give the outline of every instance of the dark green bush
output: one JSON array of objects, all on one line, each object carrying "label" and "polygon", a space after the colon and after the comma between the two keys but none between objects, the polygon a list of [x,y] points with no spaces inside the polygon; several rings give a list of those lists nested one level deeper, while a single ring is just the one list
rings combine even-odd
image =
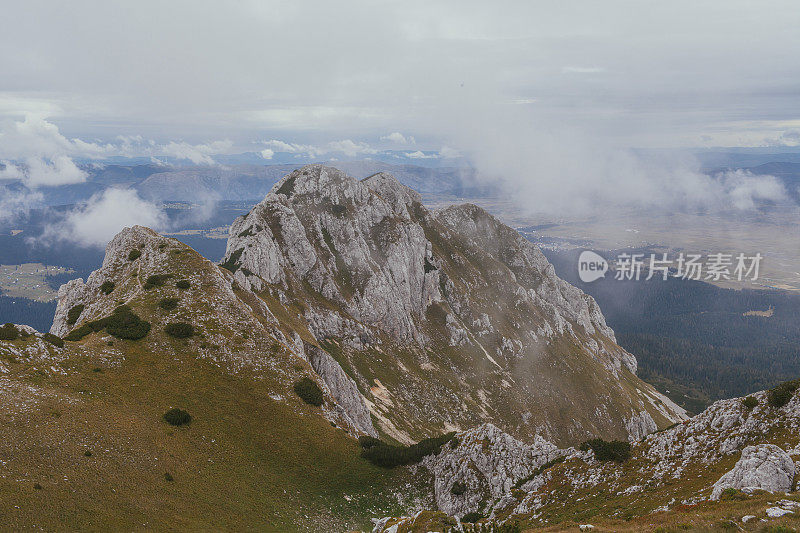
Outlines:
[{"label": "dark green bush", "polygon": [[154,287],[163,286],[167,279],[172,278],[172,274],[156,274],[148,277],[145,282],[144,289],[147,290],[154,288]]},{"label": "dark green bush", "polygon": [[593,450],[597,460],[602,461],[608,461],[623,462],[629,458],[631,453],[631,446],[629,442],[616,440],[612,441],[606,441],[602,439],[596,438],[586,441],[580,445],[580,450],[584,451]]},{"label": "dark green bush", "polygon": [[143,338],[149,333],[151,326],[149,322],[141,320],[128,306],[123,305],[116,308],[110,316],[87,323],[69,333],[64,340],[72,341],[76,341],[81,339],[92,332],[97,332],[104,329],[113,336],[121,339],[136,340]]},{"label": "dark green bush", "polygon": [[288,197],[292,195],[294,188],[296,176],[291,176],[280,186],[276,192],[278,194],[283,194]]},{"label": "dark green bush", "polygon": [[74,325],[77,321],[85,308],[84,304],[79,304],[74,306],[68,311],[67,316],[67,325]]},{"label": "dark green bush", "polygon": [[239,260],[241,256],[244,251],[244,248],[241,248],[231,253],[230,257],[222,263],[220,265],[221,267],[226,269],[233,273],[235,273],[240,267]]},{"label": "dark green bush", "polygon": [[137,249],[133,249],[135,250],[131,250],[128,256],[128,261],[133,261],[137,259],[141,256],[141,251]]},{"label": "dark green bush", "polygon": [[778,408],[782,407],[788,403],[800,385],[800,380],[792,380],[780,384],[772,389],[769,390],[767,395],[768,403],[774,407]]},{"label": "dark green bush", "polygon": [[378,466],[389,468],[405,465],[419,463],[425,456],[439,453],[441,447],[453,438],[454,433],[449,433],[443,436],[425,439],[411,446],[396,446],[383,443],[362,449],[361,456]]},{"label": "dark green bush", "polygon": [[467,488],[466,486],[463,482],[457,481],[452,485],[450,490],[451,494],[459,496],[459,495],[463,495],[466,492]]},{"label": "dark green bush", "polygon": [[367,449],[376,446],[384,443],[379,439],[368,435],[363,435],[358,438],[359,445],[363,448]]},{"label": "dark green bush", "polygon": [[64,346],[64,340],[57,336],[48,332],[43,335],[43,340],[55,346],[60,348]]},{"label": "dark green bush", "polygon": [[176,287],[180,289],[188,289],[192,286],[188,280],[178,280],[180,281],[176,282]]},{"label": "dark green bush", "polygon": [[323,395],[322,391],[316,382],[307,377],[304,377],[294,384],[293,388],[295,393],[308,404],[316,406],[322,405],[323,401]]},{"label": "dark green bush", "polygon": [[128,306],[124,305],[115,309],[114,313],[102,320],[103,324],[98,324],[98,326],[103,325],[108,333],[115,337],[122,339],[135,340],[143,338],[149,333],[151,326],[149,322],[141,320]]},{"label": "dark green bush", "polygon": [[751,396],[749,396],[741,400],[742,406],[749,410],[752,409],[758,405],[758,401],[755,397]]},{"label": "dark green bush", "polygon": [[179,322],[180,323],[169,323],[164,329],[165,333],[173,337],[178,338],[188,338],[194,336],[194,328],[191,324]]},{"label": "dark green bush", "polygon": [[159,301],[159,307],[165,310],[171,310],[177,307],[179,302],[179,298],[164,298]]},{"label": "dark green bush", "polygon": [[462,522],[471,523],[475,523],[486,517],[479,512],[471,512],[464,515],[461,519]]},{"label": "dark green bush", "polygon": [[85,450],[84,455],[86,457],[90,457],[94,454],[89,450]]},{"label": "dark green bush", "polygon": [[164,476],[165,481],[169,482],[173,482],[174,480],[173,476],[168,472],[166,472],[165,471]]},{"label": "dark green bush", "polygon": [[720,500],[727,501],[740,501],[749,499],[749,496],[744,492],[740,490],[735,488],[730,487],[725,489],[724,489],[720,495]]},{"label": "dark green bush", "polygon": [[111,281],[105,281],[100,287],[101,292],[102,292],[107,295],[114,291],[115,286],[115,283]]},{"label": "dark green bush", "polygon": [[163,418],[168,424],[175,426],[179,426],[190,423],[192,419],[191,415],[186,411],[182,409],[177,408],[173,408],[164,413]]},{"label": "dark green bush", "polygon": [[0,340],[16,340],[20,336],[20,332],[15,325],[10,323],[5,323],[0,329]]},{"label": "dark green bush", "polygon": [[568,456],[564,455],[556,458],[545,463],[539,467],[535,469],[532,473],[525,477],[520,479],[514,484],[512,488],[517,489],[521,487],[526,483],[530,481],[551,467],[561,463],[565,461]]}]

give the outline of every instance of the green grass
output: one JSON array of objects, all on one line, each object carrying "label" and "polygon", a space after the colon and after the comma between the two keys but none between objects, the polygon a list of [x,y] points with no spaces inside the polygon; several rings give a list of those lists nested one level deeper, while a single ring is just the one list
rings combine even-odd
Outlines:
[{"label": "green grass", "polygon": [[[390,494],[411,481],[408,471],[379,469],[360,457],[357,441],[329,424],[312,405],[273,401],[269,396],[283,386],[245,369],[234,372],[188,351],[168,352],[150,349],[149,344],[128,344],[122,363],[97,374],[91,371],[100,362],[76,353],[66,364],[70,372],[44,377],[40,385],[51,394],[28,415],[25,425],[4,417],[0,423],[5,438],[0,443],[0,455],[11,457],[0,480],[0,510],[6,528],[20,530],[34,524],[46,530],[129,530],[136,529],[300,531],[305,529],[333,531],[370,528],[369,518],[407,512]],[[179,405],[194,416],[190,429],[174,428],[161,420],[168,406]],[[82,455],[87,448],[100,451],[87,461]],[[43,485],[39,492],[32,488],[34,481]],[[166,483],[165,470],[174,480]],[[91,337],[87,349],[97,342]]]}]

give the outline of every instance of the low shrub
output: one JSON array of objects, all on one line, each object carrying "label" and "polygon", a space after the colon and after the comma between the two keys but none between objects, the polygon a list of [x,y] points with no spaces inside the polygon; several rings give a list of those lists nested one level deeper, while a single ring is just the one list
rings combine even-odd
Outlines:
[{"label": "low shrub", "polygon": [[179,298],[164,298],[159,301],[159,308],[166,310],[172,310],[177,308],[179,302]]},{"label": "low shrub", "polygon": [[151,326],[149,322],[142,320],[127,306],[123,305],[115,309],[114,313],[103,320],[106,331],[113,336],[121,339],[136,340],[143,338],[149,333]]},{"label": "low shrub", "polygon": [[358,438],[359,445],[363,448],[366,449],[383,444],[383,443],[380,439],[373,437],[369,435],[363,435]]},{"label": "low shrub", "polygon": [[63,347],[65,343],[63,339],[55,335],[48,332],[43,335],[43,340],[59,348]]},{"label": "low shrub", "polygon": [[295,393],[308,404],[316,406],[322,405],[323,401],[323,395],[322,391],[315,381],[307,377],[304,377],[294,384],[293,388]]},{"label": "low shrub", "polygon": [[467,488],[466,486],[463,482],[457,481],[452,485],[450,490],[451,494],[459,496],[459,495],[463,495],[466,492]]},{"label": "low shrub", "polygon": [[552,467],[565,461],[567,457],[565,454],[549,461],[534,470],[532,473],[525,477],[518,480],[513,486],[514,489],[518,489],[528,482],[548,469]]},{"label": "low shrub", "polygon": [[741,400],[743,407],[749,410],[752,409],[758,405],[758,401],[755,397],[751,396],[749,396]]},{"label": "low shrub", "polygon": [[453,449],[457,448],[460,443],[459,439],[457,437],[453,437],[450,441],[450,443],[449,444],[451,449]]},{"label": "low shrub", "polygon": [[111,281],[105,281],[100,287],[101,292],[102,292],[107,295],[114,291],[115,286],[115,283]]},{"label": "low shrub", "polygon": [[180,280],[176,282],[176,287],[180,289],[188,289],[192,286],[191,285],[189,281],[184,279],[185,280]]},{"label": "low shrub", "polygon": [[729,501],[740,501],[749,499],[749,496],[744,492],[738,489],[730,487],[723,490],[720,496],[720,500]]},{"label": "low shrub", "polygon": [[600,438],[596,438],[586,441],[580,445],[580,450],[583,451],[593,450],[597,460],[602,461],[608,461],[623,462],[629,458],[631,453],[631,446],[629,442],[616,440],[612,441],[606,441]]},{"label": "low shrub", "polygon": [[767,399],[769,404],[776,408],[782,407],[790,401],[795,392],[800,386],[800,380],[793,380],[782,383],[768,391]]},{"label": "low shrub", "polygon": [[146,280],[144,287],[145,290],[149,290],[155,287],[163,286],[166,281],[173,275],[171,274],[156,274],[154,275],[150,275]]},{"label": "low shrub", "polygon": [[0,329],[0,340],[15,340],[20,337],[20,332],[15,325],[10,323],[5,323]]},{"label": "low shrub", "polygon": [[449,433],[443,436],[425,439],[411,446],[396,446],[382,443],[362,449],[361,456],[376,465],[387,468],[417,463],[421,461],[425,456],[439,453],[442,446],[450,441],[453,437],[455,433]]},{"label": "low shrub", "polygon": [[220,264],[221,267],[226,269],[233,273],[235,273],[240,267],[239,259],[244,251],[244,247],[233,252],[232,252],[229,258]]},{"label": "low shrub", "polygon": [[141,256],[141,251],[137,249],[131,250],[128,255],[128,259],[129,261],[133,261],[137,259]]},{"label": "low shrub", "polygon": [[164,420],[171,425],[175,426],[179,426],[187,424],[191,422],[192,418],[190,414],[186,411],[182,409],[178,408],[173,408],[165,412],[163,416]]},{"label": "low shrub", "polygon": [[461,522],[471,523],[475,523],[486,517],[479,512],[471,512],[466,514],[461,518]]},{"label": "low shrub", "polygon": [[145,337],[149,333],[151,326],[149,322],[141,320],[128,306],[123,305],[116,308],[110,316],[87,323],[69,333],[64,340],[73,341],[80,340],[88,334],[106,329],[108,333],[117,338],[131,340],[138,340]]},{"label": "low shrub", "polygon": [[194,336],[194,328],[191,324],[179,322],[177,323],[169,323],[164,329],[165,333],[173,337],[178,338],[188,338]]},{"label": "low shrub", "polygon": [[85,450],[84,455],[86,457],[90,457],[94,454],[89,450]]},{"label": "low shrub", "polygon": [[165,481],[169,482],[173,482],[174,480],[173,476],[168,472],[166,472],[165,471],[164,476]]},{"label": "low shrub", "polygon": [[85,308],[84,304],[79,304],[72,307],[67,313],[67,325],[74,325],[77,321]]}]

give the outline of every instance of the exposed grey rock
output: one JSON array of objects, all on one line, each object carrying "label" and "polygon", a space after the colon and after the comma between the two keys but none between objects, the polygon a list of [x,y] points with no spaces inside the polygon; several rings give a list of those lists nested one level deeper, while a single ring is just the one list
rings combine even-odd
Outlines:
[{"label": "exposed grey rock", "polygon": [[342,411],[342,415],[353,429],[360,434],[366,434],[377,437],[378,435],[372,424],[370,414],[363,397],[358,390],[356,383],[349,377],[331,355],[318,347],[305,343],[304,352],[309,363],[325,384],[338,405]]},{"label": "exposed grey rock", "polygon": [[[231,226],[225,260],[238,286],[264,297],[277,298],[290,314],[300,314],[309,333],[317,340],[336,339],[346,354],[340,362],[356,383],[382,430],[404,443],[450,428],[491,420],[519,437],[531,438],[535,433],[559,442],[599,435],[637,439],[655,429],[654,418],[674,421],[686,418],[683,410],[635,377],[636,359],[618,346],[594,299],[560,279],[537,247],[475,205],[460,205],[432,213],[422,205],[420,195],[383,172],[358,181],[333,168],[311,164],[283,177],[257,206]],[[559,383],[560,393],[581,398],[593,408],[574,407],[571,427],[549,425],[548,413],[565,407],[545,383]],[[390,358],[381,365],[372,365],[376,351]],[[522,418],[531,402],[541,405],[539,411]],[[394,379],[399,370],[404,379]]]},{"label": "exposed grey rock", "polygon": [[782,448],[772,444],[761,444],[744,448],[741,457],[732,470],[723,475],[715,484],[710,499],[717,500],[725,489],[732,488],[747,491],[760,489],[772,492],[787,492],[791,490],[795,472],[795,465],[791,458]]},{"label": "exposed grey rock", "polygon": [[[491,424],[491,422],[457,434],[453,442],[457,442],[455,448],[447,443],[439,454],[426,457],[422,463],[433,473],[436,502],[439,510],[453,516],[460,516],[473,511],[487,511],[479,508],[487,502],[492,502],[508,493],[516,482],[528,476],[538,467],[568,452],[537,436],[531,445],[523,443]],[[466,490],[461,494],[453,494],[453,486],[458,483]]]}]

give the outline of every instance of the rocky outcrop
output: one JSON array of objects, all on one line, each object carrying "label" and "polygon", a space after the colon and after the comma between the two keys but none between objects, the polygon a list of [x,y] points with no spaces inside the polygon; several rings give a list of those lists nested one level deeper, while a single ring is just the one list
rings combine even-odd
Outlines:
[{"label": "rocky outcrop", "polygon": [[[187,246],[175,240],[166,238],[145,227],[135,226],[123,230],[108,243],[102,267],[91,273],[85,283],[77,278],[60,287],[52,333],[61,336],[84,323],[106,317],[120,304],[141,304],[143,300],[153,300],[142,312],[144,319],[161,322],[165,316],[150,316],[162,295],[178,297],[182,309],[181,321],[190,320],[196,328],[204,330],[205,341],[199,349],[200,353],[214,360],[226,360],[233,368],[254,367],[271,372],[285,380],[284,387],[292,385],[294,379],[286,369],[287,364],[279,365],[276,356],[284,350],[295,367],[300,359],[307,361],[330,399],[323,404],[322,411],[327,418],[357,435],[364,434],[377,435],[364,400],[355,383],[328,353],[311,343],[304,343],[296,332],[280,323],[264,301],[249,294],[237,294],[230,273],[205,260]],[[178,264],[187,269],[186,278],[193,290],[180,291],[175,285],[179,278],[174,275]],[[154,287],[147,288],[147,280],[155,275],[168,276]],[[245,331],[241,338],[230,338],[238,331]]]},{"label": "rocky outcrop", "polygon": [[445,445],[439,454],[426,457],[423,463],[433,475],[436,502],[438,509],[452,516],[461,516],[470,512],[487,512],[486,502],[494,502],[510,492],[514,484],[531,475],[536,469],[549,462],[568,453],[568,450],[560,450],[553,444],[537,436],[530,445],[523,443],[492,425],[488,423],[456,435],[450,444]]},{"label": "rocky outcrop", "polygon": [[786,451],[773,444],[761,444],[744,448],[741,457],[732,470],[723,475],[714,485],[711,497],[714,501],[719,499],[724,490],[730,488],[741,490],[747,492],[760,489],[771,492],[786,492],[791,491],[795,474],[795,464]]},{"label": "rocky outcrop", "polygon": [[[341,352],[334,360],[361,391],[380,432],[406,443],[441,432],[491,421],[518,438],[531,438],[536,435],[567,445],[597,435],[635,439],[685,417],[683,410],[635,377],[636,359],[618,346],[594,299],[557,277],[552,266],[535,246],[477,206],[464,204],[433,213],[422,205],[420,195],[383,172],[358,181],[333,168],[311,164],[284,176],[258,205],[231,225],[224,266],[232,272],[236,286],[259,296],[279,315],[291,315],[293,324],[281,321],[290,330],[307,329],[310,344],[331,340]],[[566,424],[552,425],[550,414],[563,413]]]},{"label": "rocky outcrop", "polygon": [[329,390],[342,412],[342,416],[346,418],[349,425],[359,433],[378,437],[377,433],[373,426],[370,414],[363,397],[358,390],[356,383],[345,373],[341,367],[329,353],[312,344],[304,343],[304,354],[314,370],[318,374]]}]

